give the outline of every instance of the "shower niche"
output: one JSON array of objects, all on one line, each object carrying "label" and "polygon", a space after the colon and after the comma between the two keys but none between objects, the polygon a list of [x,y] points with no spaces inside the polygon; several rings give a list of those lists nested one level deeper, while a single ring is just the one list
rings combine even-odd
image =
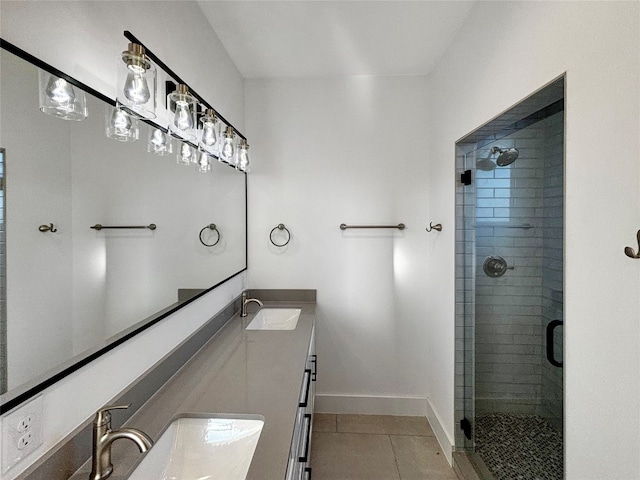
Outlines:
[{"label": "shower niche", "polygon": [[565,82],[563,77],[554,81],[456,143],[456,168],[461,175],[456,194],[456,420],[460,428],[456,432],[456,451],[469,459],[481,478],[510,479],[563,479],[563,328],[564,124],[564,100]]}]

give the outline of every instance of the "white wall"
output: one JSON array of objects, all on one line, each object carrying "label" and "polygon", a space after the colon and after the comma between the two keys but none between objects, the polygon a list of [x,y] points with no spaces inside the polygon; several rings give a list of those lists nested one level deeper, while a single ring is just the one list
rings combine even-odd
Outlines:
[{"label": "white wall", "polygon": [[[428,145],[430,177],[425,186],[429,191],[430,214],[450,226],[454,220],[455,173],[453,168],[455,141],[561,74],[567,72],[566,124],[565,403],[566,479],[640,478],[640,359],[638,354],[640,306],[640,264],[622,254],[626,244],[635,248],[635,234],[639,225],[640,127],[640,4],[636,2],[479,2],[429,79],[431,128]],[[454,297],[454,230],[446,228],[435,241],[428,269],[439,274],[429,275],[428,336],[424,338],[430,402],[443,421],[449,437],[453,439]]]},{"label": "white wall", "polygon": [[[201,95],[214,105],[229,120],[242,131],[244,122],[244,87],[242,78],[194,2],[126,2],[126,16],[123,10],[124,2],[47,2],[32,1],[4,2],[0,4],[2,38],[12,43],[113,98],[117,55],[125,49],[128,42],[121,33],[127,29],[147,45]],[[130,341],[50,388],[44,392],[44,445],[8,472],[2,467],[2,480],[13,478],[27,467],[158,360],[227,304],[244,288],[245,275],[241,275]],[[167,25],[171,23],[171,32],[180,31],[181,35],[168,35]],[[96,383],[94,378],[103,378],[102,382]]]},{"label": "white wall", "polygon": [[[59,138],[69,138],[68,122],[50,122],[54,118],[38,113],[38,76],[34,68],[14,56],[2,55],[2,111],[6,113],[0,117],[0,146],[6,149],[6,170],[12,179],[30,179],[26,182],[5,181],[6,188],[10,193],[6,200],[7,221],[11,223],[11,228],[7,230],[6,247],[13,254],[7,257],[7,300],[7,357],[8,388],[13,389],[70,357],[72,349],[72,247],[70,237],[37,232],[38,225],[56,222],[56,229],[71,229],[71,162],[68,142],[58,142]],[[31,116],[11,115],[6,112],[22,111],[25,105],[35,113]],[[28,155],[23,155],[22,145],[28,145]],[[32,292],[39,292],[35,298]]]},{"label": "white wall", "polygon": [[[338,79],[310,79],[246,80],[247,133],[251,140],[254,167],[249,179],[249,277],[252,288],[316,288],[318,292],[318,352],[324,374],[319,376],[317,409],[324,411],[353,411],[361,413],[416,413],[425,411],[426,382],[424,378],[425,298],[424,278],[428,221],[427,212],[426,139],[428,134],[426,78],[418,76],[396,77],[353,77]],[[269,231],[283,222],[293,236],[289,246],[279,249],[269,243]],[[339,230],[339,224],[393,224],[406,223],[406,230]]]}]

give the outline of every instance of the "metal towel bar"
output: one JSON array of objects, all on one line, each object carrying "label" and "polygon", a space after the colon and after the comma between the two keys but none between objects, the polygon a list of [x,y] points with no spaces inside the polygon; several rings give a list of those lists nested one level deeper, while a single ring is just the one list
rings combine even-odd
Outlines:
[{"label": "metal towel bar", "polygon": [[405,224],[401,223],[397,225],[347,225],[343,223],[340,225],[340,229],[342,230],[358,228],[361,229],[373,229],[392,228],[401,230],[405,229]]},{"label": "metal towel bar", "polygon": [[99,224],[95,224],[89,228],[97,230],[108,229],[145,229],[154,230],[158,227],[153,223],[146,226],[107,226]]}]

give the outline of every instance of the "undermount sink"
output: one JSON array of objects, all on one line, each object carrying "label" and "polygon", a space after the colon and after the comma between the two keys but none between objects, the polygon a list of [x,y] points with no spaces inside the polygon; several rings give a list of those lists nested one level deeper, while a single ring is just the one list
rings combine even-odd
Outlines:
[{"label": "undermount sink", "polygon": [[302,309],[290,308],[264,308],[259,310],[252,321],[246,327],[247,330],[293,330],[296,326]]},{"label": "undermount sink", "polygon": [[208,415],[203,417],[195,416],[184,416],[173,421],[143,458],[130,476],[128,480],[212,480],[216,479],[233,480],[245,480],[264,422],[263,418],[258,416],[220,416]]}]

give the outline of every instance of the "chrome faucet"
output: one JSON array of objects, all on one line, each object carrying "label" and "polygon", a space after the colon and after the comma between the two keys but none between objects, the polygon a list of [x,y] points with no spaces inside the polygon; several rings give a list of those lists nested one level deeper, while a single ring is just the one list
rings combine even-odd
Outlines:
[{"label": "chrome faucet", "polygon": [[241,317],[245,317],[247,316],[246,307],[247,304],[253,302],[257,303],[262,308],[263,304],[260,300],[253,298],[247,298],[246,292],[243,292],[242,294]]},{"label": "chrome faucet", "polygon": [[113,466],[111,462],[111,446],[114,441],[122,438],[132,440],[138,447],[140,452],[144,453],[153,445],[153,441],[143,432],[132,428],[123,428],[116,430],[111,430],[111,415],[110,410],[115,409],[126,409],[130,405],[114,405],[98,410],[93,425],[93,444],[92,469],[89,480],[102,480],[107,478],[113,473]]}]

